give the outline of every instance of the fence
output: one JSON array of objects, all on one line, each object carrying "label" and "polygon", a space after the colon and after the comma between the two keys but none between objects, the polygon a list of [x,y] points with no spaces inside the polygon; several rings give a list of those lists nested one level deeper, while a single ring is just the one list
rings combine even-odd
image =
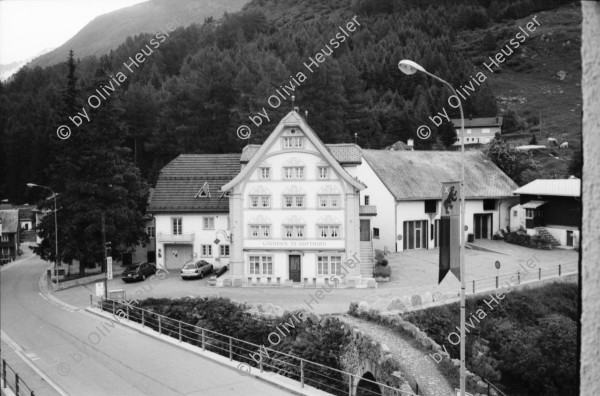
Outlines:
[{"label": "fence", "polygon": [[34,392],[19,376],[8,364],[5,359],[2,359],[1,372],[0,374],[3,381],[3,388],[8,388],[12,390],[17,396],[35,396]]},{"label": "fence", "polygon": [[[336,369],[292,355],[275,350],[200,327],[140,308],[109,299],[101,299],[100,304],[100,309],[112,313],[114,317],[139,323],[144,327],[148,327],[163,334],[195,346],[201,347],[203,351],[208,351],[227,357],[232,361],[240,362],[238,369],[241,375],[248,374],[252,367],[259,369],[261,373],[267,371],[287,377],[299,382],[299,387],[311,386],[336,395],[354,395],[353,390],[359,390],[361,395],[417,396],[413,393],[402,391],[387,385],[364,378],[358,378],[358,385],[354,385],[358,375]],[[243,370],[243,365],[248,368]],[[255,360],[250,357],[254,355]]]},{"label": "fence", "polygon": [[473,280],[468,280],[466,283],[467,288],[466,292],[472,294],[481,291],[497,289],[507,283],[512,286],[520,284],[525,281],[548,279],[572,274],[578,272],[578,263],[572,263],[568,264],[560,264],[554,268],[538,267],[532,269],[528,272],[525,270],[508,274]]}]

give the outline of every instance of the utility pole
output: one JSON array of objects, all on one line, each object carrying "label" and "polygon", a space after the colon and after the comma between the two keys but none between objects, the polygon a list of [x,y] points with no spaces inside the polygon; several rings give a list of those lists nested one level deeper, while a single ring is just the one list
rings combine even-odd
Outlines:
[{"label": "utility pole", "polygon": [[102,240],[103,258],[103,265],[105,274],[104,287],[104,291],[105,299],[109,298],[108,297],[108,273],[107,258],[106,247],[105,224],[105,214],[106,213],[102,212],[101,219]]}]

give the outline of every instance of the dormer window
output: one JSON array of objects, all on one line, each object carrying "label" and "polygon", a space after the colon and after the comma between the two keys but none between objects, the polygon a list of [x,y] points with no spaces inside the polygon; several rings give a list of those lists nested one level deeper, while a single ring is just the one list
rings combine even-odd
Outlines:
[{"label": "dormer window", "polygon": [[283,148],[290,149],[299,148],[303,148],[303,146],[304,138],[300,136],[285,136],[287,137],[283,137]]},{"label": "dormer window", "polygon": [[224,197],[226,198],[230,196],[230,192],[229,190],[221,193],[221,198],[225,198]]},{"label": "dormer window", "polygon": [[198,192],[195,197],[196,198],[211,198],[209,186],[208,182],[205,182],[201,189]]}]

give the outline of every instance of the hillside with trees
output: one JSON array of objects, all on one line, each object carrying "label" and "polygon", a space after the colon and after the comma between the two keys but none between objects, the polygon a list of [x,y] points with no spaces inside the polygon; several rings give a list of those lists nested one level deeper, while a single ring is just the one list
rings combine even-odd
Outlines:
[{"label": "hillside with trees", "polygon": [[[46,68],[25,68],[0,87],[0,197],[14,203],[33,202],[41,198],[40,191],[26,190],[25,183],[53,184],[52,168],[63,160],[56,131],[60,125],[69,125],[74,135],[87,133],[84,127],[77,128],[69,119],[84,107],[91,112],[90,126],[98,121],[104,104],[92,112],[87,99],[124,70],[128,75],[106,100],[122,141],[118,155],[137,167],[142,178],[152,186],[161,167],[181,153],[212,153],[239,152],[245,144],[262,142],[283,115],[292,109],[291,93],[302,113],[307,112],[309,123],[325,143],[355,142],[366,148],[381,148],[400,140],[415,139],[416,149],[430,149],[437,141],[437,131],[427,140],[416,139],[416,128],[447,104],[447,89],[422,75],[404,76],[396,66],[400,59],[412,59],[456,86],[463,84],[481,67],[481,60],[474,55],[470,44],[494,50],[533,13],[549,10],[545,14],[570,13],[577,5],[571,0],[519,0],[511,1],[465,0],[445,1],[337,0],[323,4],[315,0],[253,0],[238,13],[226,14],[220,20],[207,19],[204,24],[175,29],[156,49],[149,45],[156,36],[149,34],[140,34],[129,38],[115,50],[100,57],[83,57],[76,62],[77,94],[69,111],[62,104],[62,94],[67,88],[68,68],[66,62]],[[506,108],[498,98],[494,81],[484,83],[464,102],[465,113],[474,117],[495,115]],[[506,65],[503,75],[532,80],[532,70],[546,55],[523,48],[513,55],[515,63]],[[311,73],[304,65],[327,45],[354,16],[360,25]],[[570,33],[557,38],[532,37],[526,45],[535,48],[568,40],[576,47],[580,38]],[[130,73],[124,65],[143,50],[152,53]],[[264,108],[270,118],[257,127],[248,119]],[[569,51],[562,61],[576,71],[580,65],[580,58]],[[238,139],[236,131],[241,124],[249,125],[253,133],[248,140]],[[268,103],[269,96],[277,94],[276,89],[282,93],[281,105],[275,109]],[[293,84],[298,72],[304,72],[306,79]],[[578,136],[580,125],[573,123],[573,136]],[[521,70],[524,63],[530,64],[532,68]],[[523,115],[517,114],[517,121],[523,123]]]}]

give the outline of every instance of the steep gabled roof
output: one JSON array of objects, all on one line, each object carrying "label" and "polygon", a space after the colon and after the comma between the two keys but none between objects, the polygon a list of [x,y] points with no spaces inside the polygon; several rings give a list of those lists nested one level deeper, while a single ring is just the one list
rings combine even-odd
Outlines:
[{"label": "steep gabled roof", "polygon": [[[384,184],[398,201],[407,200],[441,199],[441,182],[459,181],[461,168],[461,153],[446,151],[404,151],[370,150],[362,149],[364,158]],[[466,199],[513,197],[512,193],[518,186],[494,164],[485,157],[483,153],[476,151],[465,152],[465,179]]]},{"label": "steep gabled roof", "polygon": [[[233,180],[222,187],[223,191],[231,189],[236,184],[242,180],[250,172],[256,167],[262,156],[272,145],[277,138],[285,126],[296,126],[301,128],[307,137],[321,154],[340,175],[345,180],[359,190],[366,188],[364,184],[349,174],[334,157],[331,152],[323,143],[316,134],[305,121],[297,111],[293,110],[282,119],[274,130],[256,152],[252,155],[247,164],[237,176]],[[351,148],[345,146],[339,150],[350,153]]]},{"label": "steep gabled roof", "polygon": [[[222,195],[220,188],[235,177],[240,172],[240,154],[185,154],[177,157],[161,170],[156,186],[149,200],[148,212],[152,213],[171,212],[229,212],[229,198]],[[204,186],[208,188],[209,196],[196,197]]]},{"label": "steep gabled roof", "polygon": [[577,178],[571,178],[569,179],[537,179],[513,191],[514,194],[529,195],[552,196],[561,196],[580,197],[581,191],[581,180]]},{"label": "steep gabled roof", "polygon": [[2,224],[2,233],[17,233],[19,226],[19,215],[18,210],[14,209],[9,210],[0,210],[0,220]]}]

